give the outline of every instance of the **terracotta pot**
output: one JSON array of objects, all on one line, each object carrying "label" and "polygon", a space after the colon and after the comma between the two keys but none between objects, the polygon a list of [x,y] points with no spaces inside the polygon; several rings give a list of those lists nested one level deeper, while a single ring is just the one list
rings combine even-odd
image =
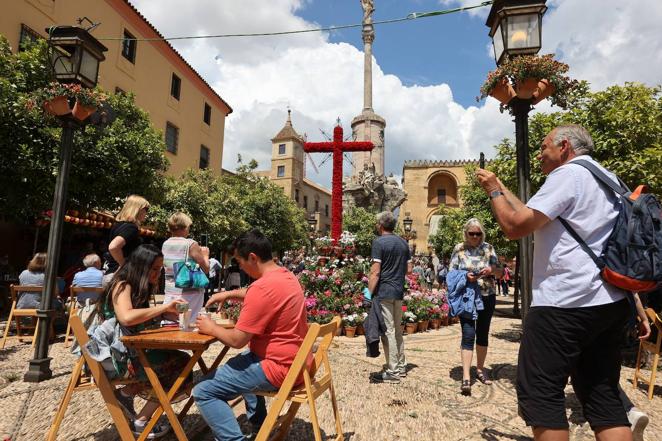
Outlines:
[{"label": "terracotta pot", "polygon": [[361,336],[365,334],[365,332],[364,328],[362,324],[358,324],[356,328],[356,334],[357,336]]},{"label": "terracotta pot", "polygon": [[356,326],[346,326],[345,325],[344,330],[346,337],[350,338],[354,338],[355,336],[356,330]]},{"label": "terracotta pot", "polygon": [[403,324],[401,324],[401,331],[404,335],[405,331],[405,325]]},{"label": "terracotta pot", "polygon": [[550,96],[555,90],[555,86],[546,79],[543,79],[538,82],[537,86],[537,90],[534,92],[532,104],[536,104]]},{"label": "terracotta pot", "polygon": [[66,115],[72,112],[69,106],[68,99],[66,96],[60,96],[52,99],[44,103],[44,109],[49,113],[56,116]]},{"label": "terracotta pot", "polygon": [[447,315],[441,319],[441,325],[444,326],[449,326],[449,316]]},{"label": "terracotta pot", "polygon": [[415,334],[418,328],[418,324],[416,323],[407,323],[405,326],[406,333],[409,334]]},{"label": "terracotta pot", "polygon": [[503,78],[502,80],[497,83],[490,93],[490,97],[491,96],[498,100],[503,104],[506,104],[512,100],[516,95],[514,90],[507,78]]},{"label": "terracotta pot", "polygon": [[418,331],[421,332],[426,332],[429,324],[428,320],[423,320],[418,322]]},{"label": "terracotta pot", "polygon": [[436,319],[431,319],[429,322],[429,327],[434,330],[439,329],[440,325],[440,319],[438,319],[434,318]]},{"label": "terracotta pot", "polygon": [[89,117],[93,113],[96,111],[96,108],[94,107],[85,106],[76,101],[72,113],[74,117],[80,121],[83,121]]},{"label": "terracotta pot", "polygon": [[524,80],[516,83],[516,87],[515,89],[518,97],[522,99],[528,99],[532,98],[534,93],[537,89],[539,80],[535,78],[527,78]]}]

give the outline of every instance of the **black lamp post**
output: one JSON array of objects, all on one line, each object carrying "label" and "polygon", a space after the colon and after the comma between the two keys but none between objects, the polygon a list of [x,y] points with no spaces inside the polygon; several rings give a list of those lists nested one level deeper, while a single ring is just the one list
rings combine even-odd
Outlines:
[{"label": "black lamp post", "polygon": [[405,213],[405,217],[403,220],[404,237],[407,242],[409,245],[409,241],[412,237],[412,231],[413,219],[411,219],[409,213]]},{"label": "black lamp post", "polygon": [[[58,117],[62,127],[59,169],[56,181],[53,204],[53,214],[50,229],[47,253],[48,259],[46,269],[44,290],[39,308],[36,313],[39,320],[39,333],[33,359],[29,363],[29,368],[24,377],[25,382],[38,382],[51,378],[50,361],[48,354],[48,344],[50,325],[53,317],[52,300],[57,292],[56,276],[62,239],[62,230],[67,196],[68,178],[71,162],[73,130],[83,124],[68,114]],[[70,26],[48,28],[50,60],[54,78],[60,83],[78,83],[85,87],[94,87],[97,82],[99,63],[105,59],[103,54],[107,49],[84,29]]]},{"label": "black lamp post", "polygon": [[311,214],[308,218],[307,220],[309,227],[309,235],[311,251],[312,252],[315,237],[317,230],[317,218],[315,214]]},{"label": "black lamp post", "polygon": [[[540,50],[542,41],[542,17],[547,9],[545,5],[546,0],[495,0],[491,8],[486,24],[490,29],[489,34],[493,42],[495,60],[498,66],[504,61],[506,56],[510,57],[535,54]],[[515,118],[517,171],[518,185],[518,195],[521,201],[526,203],[530,197],[531,189],[528,132],[528,114],[531,109],[532,99],[522,99],[515,96],[508,104],[511,113]],[[526,316],[531,300],[533,245],[532,238],[530,235],[520,239],[518,263],[521,269],[522,317]]]}]

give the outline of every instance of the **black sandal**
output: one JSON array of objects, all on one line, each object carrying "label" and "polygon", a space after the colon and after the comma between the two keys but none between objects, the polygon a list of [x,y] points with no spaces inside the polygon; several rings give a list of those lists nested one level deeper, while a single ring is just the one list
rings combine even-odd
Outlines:
[{"label": "black sandal", "polygon": [[487,385],[491,385],[493,382],[481,371],[477,371],[476,378],[479,381],[483,384]]},{"label": "black sandal", "polygon": [[462,383],[461,387],[461,391],[462,395],[467,396],[471,396],[471,385],[470,380],[463,380]]}]

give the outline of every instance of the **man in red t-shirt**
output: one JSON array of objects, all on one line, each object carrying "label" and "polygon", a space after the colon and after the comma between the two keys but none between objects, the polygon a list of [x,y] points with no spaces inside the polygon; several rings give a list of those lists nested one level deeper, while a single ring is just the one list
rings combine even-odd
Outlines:
[{"label": "man in red t-shirt", "polygon": [[193,395],[203,417],[218,441],[237,441],[245,439],[228,401],[242,395],[246,403],[247,417],[252,424],[254,432],[258,431],[266,416],[265,398],[254,396],[253,391],[275,391],[281,386],[308,330],[303,291],[297,278],[289,271],[273,262],[271,243],[259,230],[254,229],[239,236],[234,244],[235,256],[241,268],[256,281],[247,288],[214,294],[209,300],[206,306],[232,298],[244,302],[237,324],[231,330],[217,325],[208,317],[199,316],[196,323],[200,333],[211,335],[230,347],[241,348],[248,344],[248,350],[230,360],[220,368],[206,375],[193,389]]}]

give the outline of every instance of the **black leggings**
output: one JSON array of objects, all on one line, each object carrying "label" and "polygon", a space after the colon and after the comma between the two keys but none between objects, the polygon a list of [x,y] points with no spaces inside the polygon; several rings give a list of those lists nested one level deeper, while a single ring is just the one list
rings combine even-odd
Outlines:
[{"label": "black leggings", "polygon": [[460,322],[462,329],[461,349],[473,350],[475,340],[476,345],[488,347],[489,333],[491,319],[495,309],[496,299],[496,294],[482,297],[484,309],[478,312],[478,316],[477,320],[460,317]]}]

